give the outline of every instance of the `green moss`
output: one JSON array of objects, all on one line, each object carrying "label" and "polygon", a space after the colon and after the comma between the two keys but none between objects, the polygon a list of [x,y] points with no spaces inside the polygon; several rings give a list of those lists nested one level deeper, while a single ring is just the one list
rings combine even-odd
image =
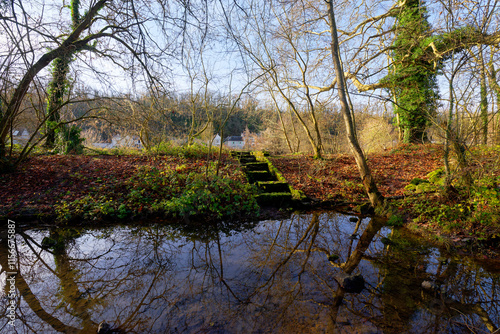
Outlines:
[{"label": "green moss", "polygon": [[[257,152],[253,152],[254,155],[259,161],[263,161],[268,163],[270,172],[275,176],[277,181],[287,183],[289,182],[286,179],[282,174],[272,163],[268,158],[267,154],[259,151]],[[307,197],[302,191],[294,189],[293,187],[289,185],[289,189],[291,193],[294,200],[297,200],[302,201],[307,199]]]},{"label": "green moss", "polygon": [[441,168],[439,168],[427,174],[427,179],[428,177],[429,181],[433,183],[442,185],[444,182],[445,174],[443,169]]},{"label": "green moss", "polygon": [[256,196],[257,201],[259,205],[268,206],[288,206],[291,204],[292,198],[292,194],[290,193],[264,193]]},{"label": "green moss", "polygon": [[269,170],[268,164],[265,162],[250,162],[245,164],[245,169],[248,171],[264,171],[268,172]]},{"label": "green moss", "polygon": [[281,192],[286,193],[286,192],[290,193],[290,188],[288,184],[289,183],[278,181],[267,181],[263,182],[257,182],[257,186],[264,192],[270,193],[277,192]]},{"label": "green moss", "polygon": [[419,185],[423,183],[429,183],[429,181],[424,179],[416,178],[415,178],[410,181],[411,186],[412,185],[416,185],[415,186]]}]

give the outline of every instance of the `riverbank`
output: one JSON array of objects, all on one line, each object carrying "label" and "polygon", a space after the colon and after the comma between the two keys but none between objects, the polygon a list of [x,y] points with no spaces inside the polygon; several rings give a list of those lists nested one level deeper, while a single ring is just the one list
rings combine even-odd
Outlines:
[{"label": "riverbank", "polygon": [[[35,155],[21,165],[15,173],[0,175],[0,216],[20,220],[40,220],[50,224],[83,219],[91,224],[104,220],[125,220],[161,217],[188,221],[201,217],[206,220],[229,219],[257,219],[279,215],[267,210],[257,213],[257,205],[253,198],[257,190],[246,183],[238,161],[225,153],[220,166],[219,177],[215,177],[215,154],[207,159],[206,149],[194,148],[153,155],[138,154],[48,155]],[[475,252],[478,248],[486,255],[498,252],[500,231],[499,213],[500,203],[498,152],[494,149],[478,152],[472,158],[471,172],[477,182],[468,195],[457,183],[454,193],[440,194],[439,178],[429,181],[429,176],[443,165],[443,152],[438,145],[404,145],[393,150],[370,155],[369,162],[381,193],[391,202],[393,214],[388,223],[394,225],[405,225],[411,230],[445,246]],[[317,207],[345,207],[353,209],[356,205],[367,201],[354,160],[347,155],[332,155],[318,161],[307,155],[270,156],[270,160],[292,186],[309,197]]]},{"label": "riverbank", "polygon": [[98,154],[92,155],[41,155],[33,156],[22,164],[15,173],[0,175],[0,215],[7,218],[21,220],[29,220],[38,219],[48,223],[65,223],[76,220],[82,220],[90,223],[105,220],[143,219],[149,217],[160,217],[185,220],[194,219],[202,215],[205,220],[220,219],[239,219],[249,215],[255,215],[259,209],[255,200],[256,189],[247,183],[238,163],[227,154],[223,155],[217,173],[214,155],[208,160],[204,148],[194,148],[168,154],[143,155],[145,154],[111,155]]},{"label": "riverbank", "polygon": [[[442,147],[438,145],[401,145],[395,149],[370,155],[368,161],[380,192],[389,200],[390,205],[388,225],[405,226],[411,231],[442,247],[453,248],[460,252],[479,253],[486,258],[500,255],[500,147],[484,147],[468,152],[469,166],[467,170],[473,181],[472,187],[468,187],[461,182],[461,175],[452,162],[453,174],[452,186],[448,192],[444,194],[444,164]],[[292,186],[318,202],[329,203],[348,204],[353,210],[359,203],[368,202],[354,159],[349,156],[334,156],[318,161],[306,156],[284,156],[270,158]]]}]

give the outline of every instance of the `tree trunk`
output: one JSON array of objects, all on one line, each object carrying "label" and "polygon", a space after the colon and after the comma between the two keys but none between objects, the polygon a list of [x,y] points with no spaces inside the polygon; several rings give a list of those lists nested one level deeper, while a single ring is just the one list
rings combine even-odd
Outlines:
[{"label": "tree trunk", "polygon": [[273,93],[270,87],[270,94],[273,101],[275,105],[279,118],[282,128],[283,133],[285,137],[287,145],[291,154],[295,153],[294,152],[286,130],[286,127],[282,116],[281,111]]},{"label": "tree trunk", "polygon": [[371,174],[371,172],[356,137],[355,133],[354,124],[351,111],[347,102],[344,73],[341,66],[339,51],[339,46],[334,11],[332,5],[332,0],[326,1],[330,23],[332,41],[331,46],[332,56],[337,78],[337,84],[343,117],[346,126],[347,136],[360,173],[361,178],[366,192],[373,207],[378,208],[384,206],[384,198],[379,191]]},{"label": "tree trunk", "polygon": [[[493,144],[497,145],[500,144],[500,122],[498,121],[499,117],[500,109],[500,86],[497,81],[497,70],[494,65],[494,59],[492,56],[488,64],[489,70],[488,72],[487,70],[489,87],[493,93],[492,104],[492,110],[493,120],[497,119],[493,127],[494,135],[493,140],[494,138]],[[493,102],[495,96],[496,98],[496,112],[495,109],[494,102]],[[494,53],[493,50],[496,49],[492,49],[492,54]]]},{"label": "tree trunk", "polygon": [[317,159],[321,159],[322,155],[321,153],[322,147],[320,147],[321,143],[317,143],[314,138],[306,123],[296,108],[293,102],[285,93],[279,85],[279,81],[275,72],[272,75],[272,79],[280,94],[286,101],[291,109],[292,110],[302,126],[305,132],[313,150],[314,158]]},{"label": "tree trunk", "polygon": [[449,99],[450,99],[449,103],[448,120],[446,126],[444,154],[445,174],[446,174],[445,181],[445,192],[448,193],[451,185],[451,170],[449,160],[449,149],[451,137],[454,105],[454,96],[453,91],[454,89],[453,82],[456,72],[454,71],[449,81]]},{"label": "tree trunk", "polygon": [[66,78],[69,71],[69,65],[72,55],[73,54],[69,53],[55,59],[53,63],[52,80],[49,84],[46,117],[46,122],[45,127],[47,136],[45,143],[45,147],[52,149],[55,147],[56,137],[56,128],[59,124],[61,116],[60,113],[60,109],[64,101],[64,95],[66,91],[67,80]]},{"label": "tree trunk", "polygon": [[482,127],[481,140],[482,144],[487,145],[488,137],[488,122],[489,124],[488,113],[487,85],[486,78],[486,72],[483,54],[483,52],[481,49],[479,54],[480,78],[480,93],[481,123]]}]

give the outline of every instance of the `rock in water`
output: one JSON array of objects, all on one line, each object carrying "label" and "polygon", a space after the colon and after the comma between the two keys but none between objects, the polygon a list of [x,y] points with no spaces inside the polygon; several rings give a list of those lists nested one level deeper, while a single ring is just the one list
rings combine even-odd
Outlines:
[{"label": "rock in water", "polygon": [[351,293],[359,293],[364,289],[365,285],[365,281],[361,274],[353,275],[351,275],[343,274],[338,281],[341,286],[346,292]]},{"label": "rock in water", "polygon": [[339,255],[335,254],[331,254],[328,258],[328,262],[329,261],[333,262],[339,259]]}]

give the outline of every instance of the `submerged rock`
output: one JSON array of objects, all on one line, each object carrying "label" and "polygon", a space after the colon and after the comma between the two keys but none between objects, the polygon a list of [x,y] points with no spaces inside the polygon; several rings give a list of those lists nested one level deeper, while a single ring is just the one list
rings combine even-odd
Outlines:
[{"label": "submerged rock", "polygon": [[339,277],[338,281],[341,286],[346,292],[351,293],[360,293],[365,287],[365,281],[361,274],[352,275],[344,274]]},{"label": "submerged rock", "polygon": [[441,286],[433,282],[426,280],[421,283],[421,287],[425,290],[430,291],[428,292],[433,292],[437,294],[444,294],[445,292],[445,287],[443,286]]},{"label": "submerged rock", "polygon": [[421,287],[426,290],[437,290],[438,288],[438,287],[435,283],[428,281],[424,281],[421,283]]},{"label": "submerged rock", "polygon": [[339,259],[339,255],[335,254],[331,254],[330,256],[329,254],[328,261],[329,261],[333,262]]}]

